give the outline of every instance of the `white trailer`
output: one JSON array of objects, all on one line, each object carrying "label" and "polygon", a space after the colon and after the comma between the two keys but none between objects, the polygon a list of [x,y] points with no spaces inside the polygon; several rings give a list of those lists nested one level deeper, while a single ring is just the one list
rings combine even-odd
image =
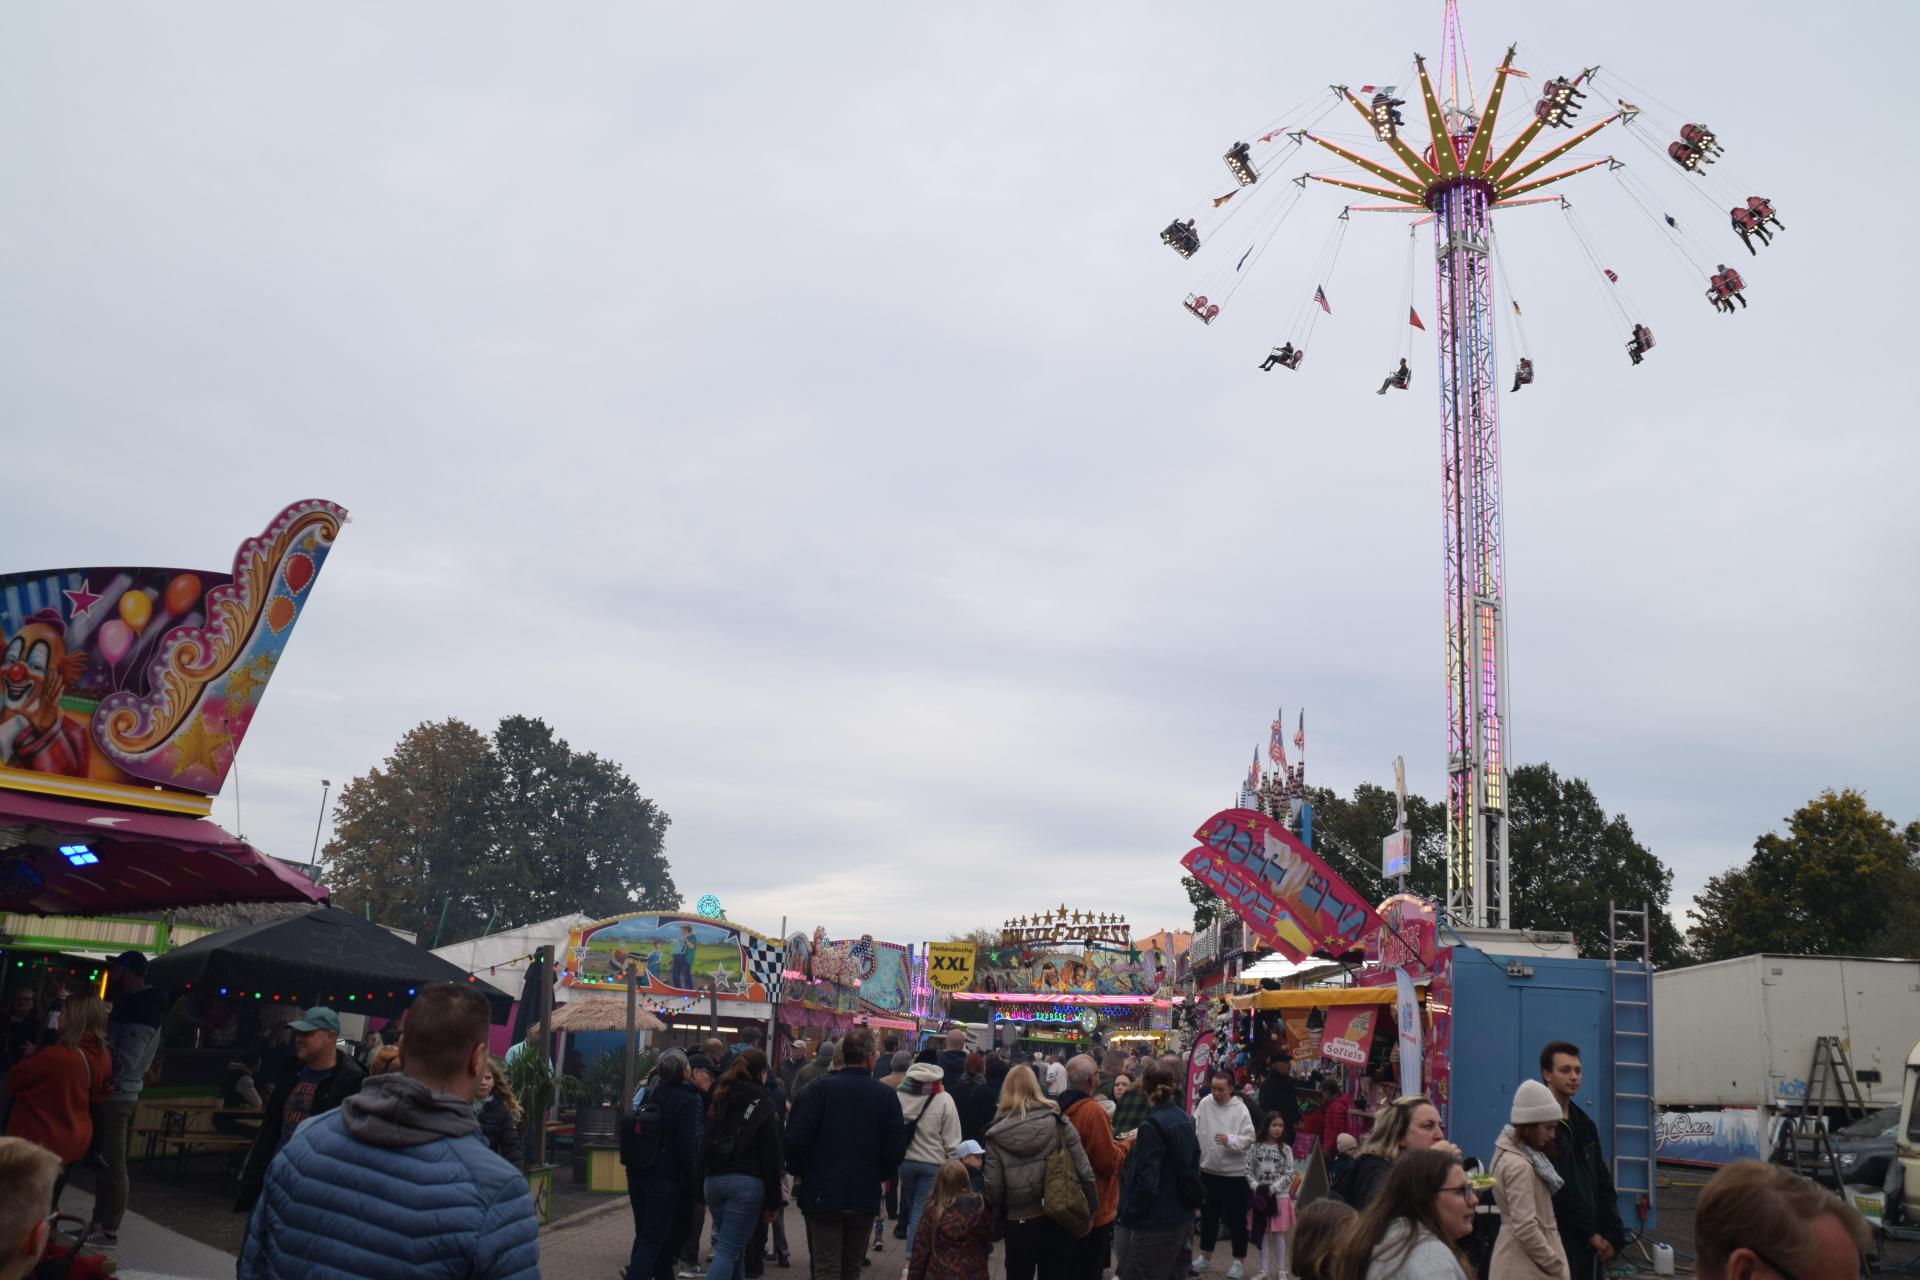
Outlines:
[{"label": "white trailer", "polygon": [[1768,1156],[1774,1143],[1778,1116],[1802,1105],[1818,1037],[1839,1036],[1869,1109],[1899,1104],[1908,1052],[1920,1036],[1920,960],[1761,954],[1655,973],[1653,984],[1656,1101],[1661,1111],[1657,1147],[1661,1159],[1717,1164],[1744,1155]]}]

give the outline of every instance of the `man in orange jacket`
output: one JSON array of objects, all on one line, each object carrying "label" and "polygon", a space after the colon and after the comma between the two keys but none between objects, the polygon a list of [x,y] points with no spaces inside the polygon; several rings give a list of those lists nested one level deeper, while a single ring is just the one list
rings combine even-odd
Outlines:
[{"label": "man in orange jacket", "polygon": [[1099,1066],[1090,1055],[1077,1055],[1066,1064],[1067,1090],[1057,1099],[1063,1113],[1076,1130],[1094,1173],[1098,1196],[1089,1233],[1076,1242],[1067,1280],[1099,1280],[1109,1261],[1118,1207],[1119,1173],[1132,1144],[1114,1139],[1110,1117],[1093,1094],[1099,1082]]}]

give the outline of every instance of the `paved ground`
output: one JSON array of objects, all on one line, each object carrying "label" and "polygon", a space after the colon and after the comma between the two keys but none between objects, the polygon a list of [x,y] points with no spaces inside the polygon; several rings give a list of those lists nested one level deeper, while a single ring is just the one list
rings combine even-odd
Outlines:
[{"label": "paved ground", "polygon": [[[208,1280],[234,1276],[236,1260],[231,1253],[207,1245],[161,1225],[140,1214],[129,1211],[120,1231],[120,1247],[111,1255],[117,1258],[121,1280]],[[61,1199],[61,1212],[83,1219],[91,1215],[93,1196],[87,1191],[69,1185]]]}]

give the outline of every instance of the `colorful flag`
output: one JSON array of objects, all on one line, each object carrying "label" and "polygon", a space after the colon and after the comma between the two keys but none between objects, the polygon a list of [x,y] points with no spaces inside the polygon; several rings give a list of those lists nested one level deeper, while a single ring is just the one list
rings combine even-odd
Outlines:
[{"label": "colorful flag", "polygon": [[1294,739],[1294,745],[1301,751],[1305,751],[1304,718],[1304,709],[1299,714],[1298,726]]},{"label": "colorful flag", "polygon": [[1323,287],[1317,286],[1315,292],[1314,299],[1322,308],[1327,314],[1331,315],[1331,310],[1330,305],[1324,291]]},{"label": "colorful flag", "polygon": [[1279,128],[1259,137],[1257,141],[1261,143],[1266,143],[1279,136],[1285,132],[1284,128]]},{"label": "colorful flag", "polygon": [[1237,273],[1244,265],[1247,259],[1251,254],[1254,247],[1250,244],[1246,251],[1243,253],[1242,257],[1236,264],[1235,269]]},{"label": "colorful flag", "polygon": [[1610,282],[1618,283],[1619,277],[1612,269],[1603,268],[1603,272]]},{"label": "colorful flag", "polygon": [[1377,86],[1369,84],[1360,87],[1359,94],[1371,94],[1377,92],[1390,96],[1396,91],[1398,85],[1391,85]]},{"label": "colorful flag", "polygon": [[1424,331],[1425,327],[1417,313],[1417,310],[1410,306],[1410,325]]},{"label": "colorful flag", "polygon": [[1238,192],[1238,188],[1212,201],[1213,207],[1217,209],[1233,198]]},{"label": "colorful flag", "polygon": [[1517,317],[1522,314],[1520,305],[1517,300],[1513,300],[1512,305],[1514,311]]},{"label": "colorful flag", "polygon": [[1505,68],[1508,74],[1524,78],[1531,78],[1531,73],[1510,65]]},{"label": "colorful flag", "polygon": [[1271,723],[1270,731],[1269,758],[1284,769],[1287,763],[1285,748],[1285,739],[1282,710],[1279,714],[1281,716]]},{"label": "colorful flag", "polygon": [[1260,761],[1260,753],[1256,747],[1253,757],[1247,782],[1247,787],[1249,791],[1257,793],[1259,787],[1261,766]]}]

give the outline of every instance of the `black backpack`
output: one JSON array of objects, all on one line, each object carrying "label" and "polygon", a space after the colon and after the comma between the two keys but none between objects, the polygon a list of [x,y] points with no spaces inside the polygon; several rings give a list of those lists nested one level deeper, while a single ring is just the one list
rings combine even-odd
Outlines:
[{"label": "black backpack", "polygon": [[660,1086],[647,1088],[638,1107],[624,1115],[619,1132],[621,1162],[629,1169],[650,1169],[658,1163],[665,1150],[665,1115],[657,1096]]}]

